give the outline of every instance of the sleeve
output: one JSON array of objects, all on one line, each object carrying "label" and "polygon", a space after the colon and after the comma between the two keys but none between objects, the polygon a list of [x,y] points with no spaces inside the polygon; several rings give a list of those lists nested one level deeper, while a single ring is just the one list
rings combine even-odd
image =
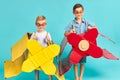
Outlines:
[{"label": "sleeve", "polygon": [[69,23],[67,27],[65,28],[65,32],[70,32],[70,31],[72,28],[72,23],[73,22]]},{"label": "sleeve", "polygon": [[86,20],[87,24],[87,26],[94,27],[95,25],[96,24],[90,21]]}]

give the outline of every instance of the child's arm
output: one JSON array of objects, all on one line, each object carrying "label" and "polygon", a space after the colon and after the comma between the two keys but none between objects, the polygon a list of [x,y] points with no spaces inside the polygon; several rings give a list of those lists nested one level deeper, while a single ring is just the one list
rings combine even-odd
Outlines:
[{"label": "child's arm", "polygon": [[65,32],[64,35],[66,36],[70,34],[71,33],[76,33],[75,29],[71,29],[69,32]]},{"label": "child's arm", "polygon": [[96,24],[90,21],[86,20],[87,26],[87,30],[94,28],[97,28],[97,26],[95,25]]},{"label": "child's arm", "polygon": [[53,44],[52,39],[51,41],[49,36],[46,36],[46,37],[48,44]]},{"label": "child's arm", "polygon": [[53,44],[53,42],[49,33],[47,32],[46,38],[47,42],[49,45],[52,44]]},{"label": "child's arm", "polygon": [[90,27],[92,26],[88,26],[87,28],[88,30],[94,28],[98,28],[96,26]]},{"label": "child's arm", "polygon": [[30,38],[31,39],[37,40],[36,33],[35,31],[34,34],[33,32]]},{"label": "child's arm", "polygon": [[65,36],[66,36],[70,34],[71,33],[76,33],[76,29],[75,28],[73,20],[72,22],[68,24],[68,25],[65,29],[64,37]]}]

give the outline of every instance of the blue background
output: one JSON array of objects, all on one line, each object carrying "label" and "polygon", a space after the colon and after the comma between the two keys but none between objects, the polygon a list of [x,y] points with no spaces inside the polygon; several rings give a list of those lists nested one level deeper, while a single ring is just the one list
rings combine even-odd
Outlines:
[{"label": "blue background", "polygon": [[[60,44],[61,41],[64,35],[64,29],[68,24],[70,21],[74,19],[74,15],[72,13],[72,8],[75,3],[81,3],[84,7],[85,8],[84,17],[85,18],[94,22],[97,26],[100,32],[108,36],[113,39],[116,43],[115,45],[100,36],[98,38],[98,45],[103,48],[105,48],[112,52],[115,55],[120,58],[120,36],[119,32],[120,26],[120,4],[119,6],[120,1],[118,0],[68,0],[19,0],[0,0],[0,80],[4,80],[4,68],[3,61],[11,59],[11,53],[10,48],[27,32],[32,32],[36,30],[37,30],[35,26],[35,20],[38,15],[45,15],[47,19],[47,25],[46,30],[49,31],[55,43]],[[87,59],[87,63],[85,64],[85,68],[83,80],[120,80],[120,60],[116,61],[108,60],[103,58],[95,59],[88,57]],[[8,80],[35,80],[34,72],[30,72],[32,73],[22,73],[19,75],[15,77],[7,79]],[[66,80],[74,80],[73,67],[69,72],[65,74]],[[68,50],[70,50],[69,45],[65,48],[65,50],[62,57],[64,57],[68,55]],[[41,71],[40,78],[41,80],[45,80],[49,78],[42,72]],[[54,80],[56,80],[55,77]]]}]

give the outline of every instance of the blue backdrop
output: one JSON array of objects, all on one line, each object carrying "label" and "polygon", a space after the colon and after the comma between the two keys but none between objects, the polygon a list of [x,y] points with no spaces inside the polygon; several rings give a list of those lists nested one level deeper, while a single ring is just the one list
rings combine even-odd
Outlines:
[{"label": "blue backdrop", "polygon": [[[102,48],[106,48],[114,54],[120,58],[120,33],[119,35],[120,24],[119,20],[120,16],[120,4],[119,6],[120,1],[118,0],[68,0],[19,0],[0,0],[0,80],[4,80],[4,66],[3,64],[5,60],[7,60],[11,59],[11,53],[10,48],[27,32],[32,32],[36,30],[35,24],[35,20],[38,15],[45,15],[47,19],[47,25],[46,30],[49,31],[55,43],[60,44],[61,41],[64,35],[64,29],[73,18],[74,20],[74,16],[72,13],[72,8],[75,3],[79,3],[83,4],[84,8],[85,8],[84,17],[85,18],[94,22],[97,26],[99,30],[99,32],[103,33],[113,39],[116,43],[115,45],[111,43],[105,39],[99,36],[98,39],[98,45],[102,47]],[[85,65],[85,71],[83,80],[120,80],[120,60],[116,61],[108,60],[103,58],[95,59],[89,57],[87,58],[87,62]],[[19,75],[15,77],[7,79],[8,80],[35,80],[34,72],[30,72],[32,73],[22,73]],[[74,80],[74,78],[73,67],[69,72],[65,74],[66,80]],[[41,71],[40,78],[41,80],[45,80],[49,78],[42,72]],[[65,50],[62,57],[64,57],[68,55],[68,51],[70,46],[68,45],[65,49]],[[54,80],[56,80],[55,77]]]}]

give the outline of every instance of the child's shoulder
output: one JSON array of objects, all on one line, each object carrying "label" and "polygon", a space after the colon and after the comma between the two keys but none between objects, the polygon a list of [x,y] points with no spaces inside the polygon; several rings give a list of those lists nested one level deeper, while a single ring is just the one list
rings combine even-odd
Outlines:
[{"label": "child's shoulder", "polygon": [[50,33],[49,32],[45,30],[43,33],[45,35],[50,35]]},{"label": "child's shoulder", "polygon": [[73,25],[75,22],[75,20],[71,20],[73,21],[70,21],[68,25]]},{"label": "child's shoulder", "polygon": [[50,32],[46,31],[44,32],[48,35],[50,35]]},{"label": "child's shoulder", "polygon": [[82,20],[87,23],[88,22],[93,22],[91,20],[83,18]]}]

